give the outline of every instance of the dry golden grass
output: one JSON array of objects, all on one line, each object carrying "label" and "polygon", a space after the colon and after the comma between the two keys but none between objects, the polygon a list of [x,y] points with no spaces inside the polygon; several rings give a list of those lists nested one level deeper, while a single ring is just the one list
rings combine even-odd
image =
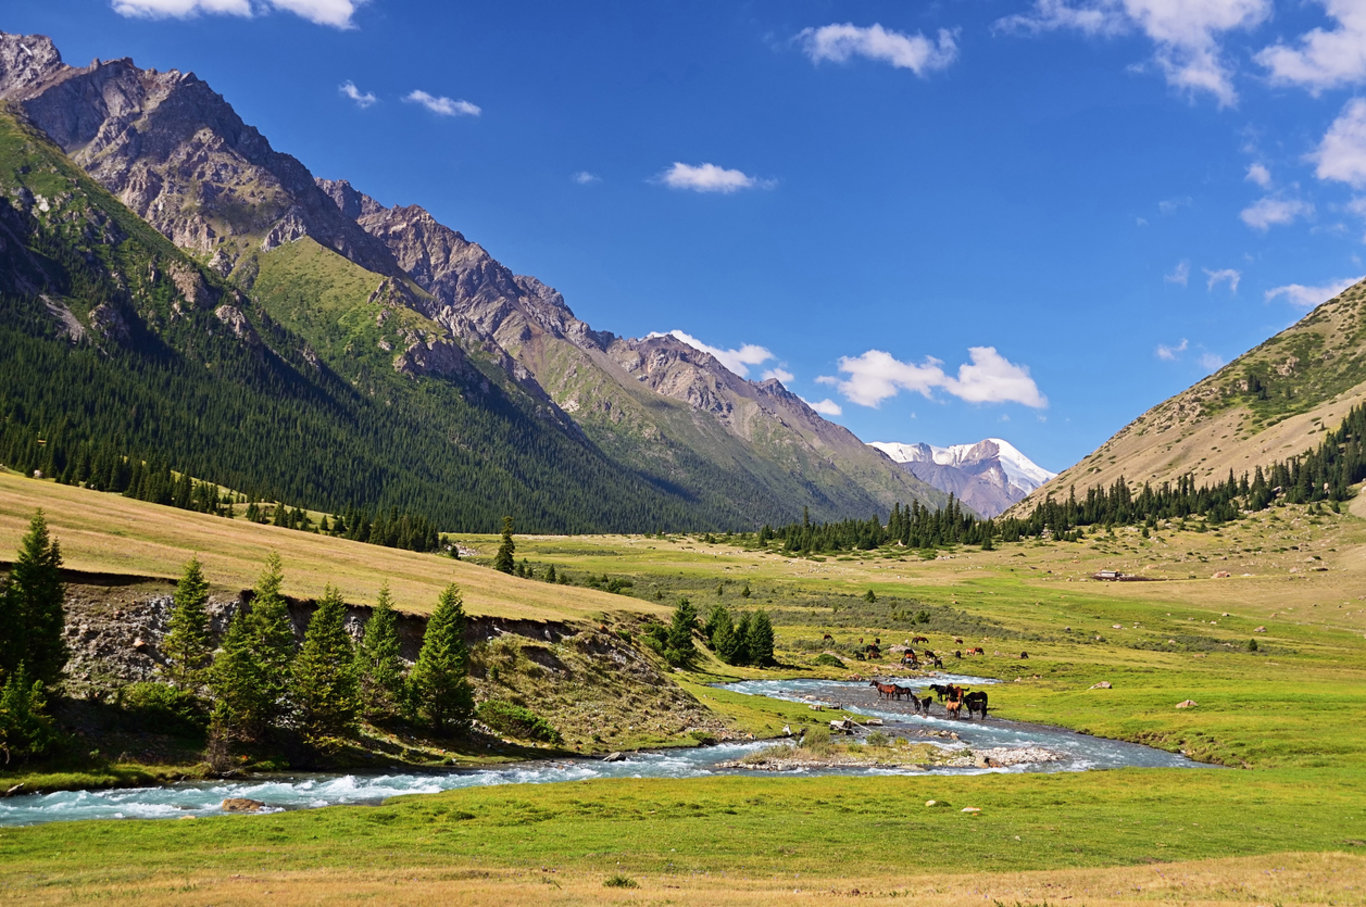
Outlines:
[{"label": "dry golden grass", "polygon": [[197,554],[210,581],[220,589],[239,590],[254,586],[269,551],[278,551],[284,566],[286,594],[305,599],[317,598],[329,584],[337,587],[349,603],[372,603],[386,579],[399,609],[422,613],[431,611],[446,584],[458,584],[468,614],[551,620],[581,619],[612,611],[667,613],[667,608],[587,588],[524,580],[433,554],[421,554],[168,508],[114,495],[38,481],[0,470],[0,558],[11,559],[36,509],[43,509],[51,531],[60,542],[65,566],[78,571],[140,577],[176,579],[191,556]]},{"label": "dry golden grass", "polygon": [[[1096,907],[1172,902],[1198,907],[1222,905],[1309,904],[1357,905],[1366,903],[1366,857],[1341,853],[1290,854],[1112,868],[1021,872],[916,873],[870,879],[840,877],[835,866],[828,876],[781,876],[759,879],[709,874],[624,874],[636,887],[610,887],[604,884],[613,874],[555,870],[549,866],[511,869],[480,866],[476,861],[439,868],[407,868],[384,872],[332,870],[274,872],[265,864],[256,872],[155,875],[133,879],[85,880],[78,890],[81,900],[148,906],[193,903],[287,905],[350,902],[409,904],[458,904],[474,907],[538,904],[631,904],[782,905],[838,902],[955,905],[1015,905],[1076,903]],[[74,890],[29,879],[0,887],[0,898],[16,897],[31,905],[72,903]]]}]

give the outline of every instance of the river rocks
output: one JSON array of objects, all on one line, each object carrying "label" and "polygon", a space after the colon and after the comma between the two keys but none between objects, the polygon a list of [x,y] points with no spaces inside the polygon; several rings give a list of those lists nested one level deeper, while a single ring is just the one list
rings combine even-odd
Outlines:
[{"label": "river rocks", "polygon": [[223,800],[220,807],[224,812],[241,812],[252,813],[261,811],[267,805],[262,801],[241,797],[230,797]]},{"label": "river rocks", "polygon": [[1107,681],[1101,681],[1092,685],[1089,689],[1112,689],[1112,684]]},{"label": "river rocks", "polygon": [[1197,703],[1190,699],[1188,699],[1176,705],[1176,709],[1185,709],[1197,707]]},{"label": "river rocks", "polygon": [[613,752],[603,757],[603,762],[621,762],[626,760],[626,756],[621,752]]}]

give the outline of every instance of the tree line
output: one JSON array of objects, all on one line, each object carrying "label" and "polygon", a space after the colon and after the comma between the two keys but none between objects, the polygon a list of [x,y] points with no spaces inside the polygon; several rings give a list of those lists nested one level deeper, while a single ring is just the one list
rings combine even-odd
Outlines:
[{"label": "tree line", "polygon": [[[144,683],[139,695],[172,714],[204,717],[207,724],[210,760],[222,766],[236,752],[264,752],[298,743],[314,752],[330,752],[355,735],[362,719],[379,725],[399,721],[426,726],[439,735],[466,732],[474,713],[463,602],[455,584],[444,589],[428,622],[416,663],[407,671],[400,657],[396,613],[386,583],[356,644],[344,626],[346,607],[337,589],[327,586],[299,641],[282,591],[283,573],[279,556],[270,554],[248,606],[235,613],[219,646],[214,646],[208,609],[209,586],[197,557],[187,562],[177,583],[162,648],[166,686]],[[45,755],[58,741],[47,707],[69,656],[63,635],[65,616],[60,547],[39,510],[22,539],[12,570],[0,583],[0,756],[7,763]]]},{"label": "tree line", "polygon": [[775,529],[767,524],[754,536],[755,544],[798,555],[874,549],[895,544],[914,549],[931,549],[962,544],[992,548],[996,542],[1046,537],[1075,541],[1088,528],[1143,525],[1152,528],[1160,521],[1200,517],[1210,526],[1236,520],[1242,512],[1259,512],[1278,500],[1299,504],[1343,502],[1353,496],[1352,486],[1366,479],[1366,407],[1358,405],[1349,412],[1338,429],[1326,433],[1322,441],[1310,451],[1237,476],[1231,471],[1223,481],[1198,485],[1192,473],[1155,486],[1146,482],[1137,490],[1122,477],[1107,487],[1093,486],[1079,499],[1073,486],[1062,501],[1050,494],[1026,517],[980,519],[951,497],[945,507],[935,511],[916,503],[895,506],[885,523],[879,516],[815,524],[809,518]]}]

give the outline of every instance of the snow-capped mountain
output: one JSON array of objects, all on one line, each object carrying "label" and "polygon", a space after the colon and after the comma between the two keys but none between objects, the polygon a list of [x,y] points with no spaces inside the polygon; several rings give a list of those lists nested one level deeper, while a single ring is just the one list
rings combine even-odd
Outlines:
[{"label": "snow-capped mountain", "polygon": [[1006,440],[990,437],[976,443],[938,447],[923,443],[872,442],[869,446],[876,448],[917,477],[942,490],[951,492],[967,506],[983,516],[995,516],[1057,475],[1036,464]]}]

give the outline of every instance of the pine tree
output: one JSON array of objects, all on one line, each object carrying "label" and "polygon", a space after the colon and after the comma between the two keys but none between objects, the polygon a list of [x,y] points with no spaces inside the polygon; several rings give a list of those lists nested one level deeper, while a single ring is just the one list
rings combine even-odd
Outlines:
[{"label": "pine tree", "polygon": [[261,741],[283,715],[291,660],[296,646],[285,600],[280,592],[283,580],[279,556],[272,551],[257,586],[250,610],[235,617],[225,637],[222,650],[213,666],[210,683],[216,701],[211,728],[214,737],[253,743]]},{"label": "pine tree", "polygon": [[768,665],[774,662],[774,635],[771,623],[766,611],[760,609],[751,619],[746,637],[746,648],[748,656],[748,662],[753,665],[762,666]]},{"label": "pine tree", "polygon": [[403,670],[399,655],[399,644],[397,634],[397,617],[387,583],[381,587],[377,601],[365,626],[364,635],[356,653],[356,661],[362,707],[367,718],[376,721],[390,720],[399,714],[403,692]]},{"label": "pine tree", "polygon": [[514,559],[515,545],[513,538],[513,520],[511,516],[504,516],[501,542],[493,563],[494,569],[509,574],[513,574],[516,568]]},{"label": "pine tree", "polygon": [[15,672],[20,661],[26,662],[28,676],[50,689],[57,684],[68,655],[63,633],[65,619],[64,604],[65,588],[60,578],[61,556],[59,543],[50,537],[43,512],[38,509],[30,523],[29,530],[23,538],[7,582],[0,591],[0,671],[6,677]]},{"label": "pine tree", "polygon": [[44,706],[43,683],[32,678],[24,663],[20,661],[8,675],[0,694],[0,754],[3,754],[5,763],[42,754],[55,742],[51,724],[43,713]]},{"label": "pine tree", "polygon": [[668,662],[676,667],[689,665],[696,658],[696,649],[692,636],[697,618],[696,610],[687,598],[683,598],[679,602],[672,619],[665,643],[665,657]]},{"label": "pine tree", "polygon": [[734,623],[728,644],[723,648],[718,648],[718,653],[723,660],[730,664],[737,665],[743,665],[749,663],[748,640],[751,617],[750,613],[742,613]]},{"label": "pine tree", "polygon": [[[472,689],[467,678],[468,650],[464,639],[465,619],[462,600],[456,587],[453,583],[443,591],[436,609],[429,618],[419,655],[410,676],[411,701],[418,714],[439,733],[464,730],[472,717],[474,706]],[[504,525],[510,528],[510,518]]]},{"label": "pine tree", "polygon": [[197,557],[193,557],[187,562],[173,597],[173,607],[162,649],[167,661],[165,672],[169,681],[178,688],[194,691],[204,682],[211,659],[209,643],[209,617],[205,609],[209,587]]},{"label": "pine tree", "polygon": [[292,665],[291,694],[298,726],[306,742],[314,746],[324,745],[328,738],[346,736],[354,731],[359,704],[355,671],[355,652],[344,625],[346,608],[338,589],[328,586],[309,623],[302,646]]}]

